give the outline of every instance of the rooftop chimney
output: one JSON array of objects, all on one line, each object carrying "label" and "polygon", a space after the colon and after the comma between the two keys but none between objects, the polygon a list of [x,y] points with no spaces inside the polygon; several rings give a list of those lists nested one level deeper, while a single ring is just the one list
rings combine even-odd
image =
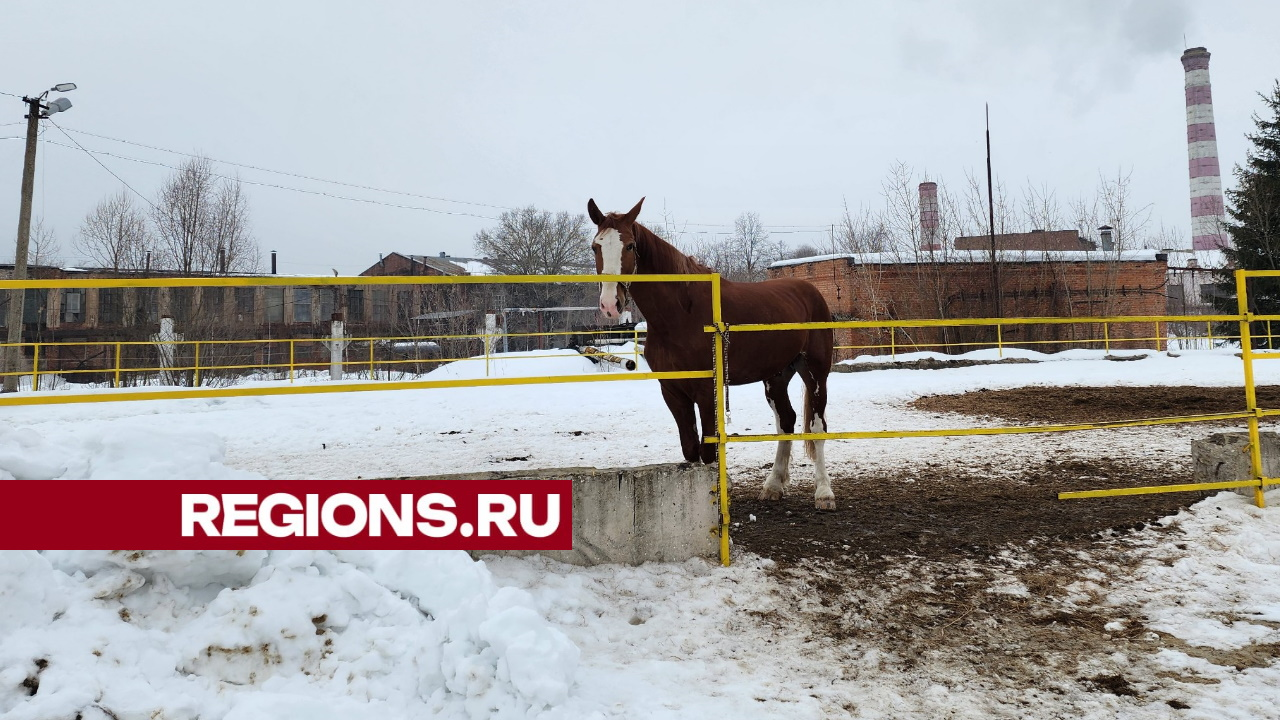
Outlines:
[{"label": "rooftop chimney", "polygon": [[1225,215],[1211,96],[1209,69],[1210,53],[1203,47],[1186,49],[1181,58],[1185,73],[1185,87],[1192,226],[1192,249],[1197,250],[1216,249],[1227,246],[1229,242],[1223,230]]},{"label": "rooftop chimney", "polygon": [[1113,228],[1107,225],[1103,225],[1098,228],[1100,234],[1101,248],[1104,251],[1110,251],[1114,250],[1113,232]]},{"label": "rooftop chimney", "polygon": [[933,182],[924,182],[919,184],[919,197],[921,233],[920,250],[931,252],[941,250],[941,243],[938,237],[939,217],[939,209],[937,195],[937,184]]}]

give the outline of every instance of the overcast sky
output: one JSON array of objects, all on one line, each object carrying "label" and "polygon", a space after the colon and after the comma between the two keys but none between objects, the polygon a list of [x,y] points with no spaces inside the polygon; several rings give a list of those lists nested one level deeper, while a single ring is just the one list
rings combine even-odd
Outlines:
[{"label": "overcast sky", "polygon": [[[76,82],[71,111],[53,118],[62,127],[247,165],[405,193],[396,195],[221,164],[221,171],[252,181],[414,208],[392,207],[250,184],[254,232],[264,252],[278,250],[281,273],[358,273],[386,252],[469,255],[474,234],[506,208],[526,205],[582,213],[591,196],[606,210],[625,210],[647,195],[642,221],[670,216],[691,229],[727,232],[740,212],[755,211],[766,225],[805,231],[778,236],[792,244],[826,242],[826,224],[838,221],[844,203],[880,205],[882,180],[894,162],[903,162],[959,193],[967,170],[984,173],[983,102],[990,102],[995,172],[1014,191],[1030,182],[1054,188],[1061,201],[1093,193],[1100,173],[1132,172],[1134,198],[1190,244],[1182,49],[1208,47],[1223,174],[1244,157],[1251,116],[1280,73],[1280,1],[1187,3],[1180,0],[1073,0],[1069,2],[368,2],[39,2],[7,3],[0,33],[0,93],[37,93],[59,82]],[[105,170],[49,126],[39,152],[34,212],[56,231],[65,263],[79,263],[75,234],[86,212],[122,185]],[[177,165],[183,156],[74,133],[112,171],[143,195],[152,196],[170,169],[137,161]],[[10,263],[17,222],[23,144],[19,138],[0,140],[0,255]],[[22,102],[0,94],[0,139],[24,134]]]}]

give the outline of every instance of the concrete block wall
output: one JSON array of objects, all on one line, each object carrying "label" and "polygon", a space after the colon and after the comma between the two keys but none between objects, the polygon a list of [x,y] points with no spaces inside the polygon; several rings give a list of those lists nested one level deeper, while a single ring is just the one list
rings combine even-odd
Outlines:
[{"label": "concrete block wall", "polygon": [[696,557],[716,558],[719,551],[717,530],[719,525],[718,476],[715,467],[680,463],[651,465],[632,468],[568,468],[459,474],[432,476],[428,479],[495,480],[521,478],[571,479],[573,486],[573,549],[568,551],[530,552],[526,551],[477,552],[472,555],[494,554],[516,556],[539,554],[558,561],[578,565],[613,563],[637,565],[647,562],[679,562]]}]

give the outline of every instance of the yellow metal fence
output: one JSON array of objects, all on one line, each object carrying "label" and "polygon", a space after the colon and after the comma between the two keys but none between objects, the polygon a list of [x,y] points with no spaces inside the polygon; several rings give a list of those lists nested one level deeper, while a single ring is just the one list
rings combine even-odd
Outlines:
[{"label": "yellow metal fence", "polygon": [[[729,333],[795,329],[889,329],[892,334],[912,327],[993,327],[999,353],[1015,344],[1002,342],[1003,329],[1014,326],[1079,324],[1103,326],[1103,349],[1111,349],[1110,327],[1120,323],[1152,323],[1155,334],[1149,338],[1123,338],[1124,343],[1149,340],[1168,346],[1168,322],[1205,323],[1208,341],[1240,343],[1245,385],[1244,407],[1238,412],[1112,422],[1012,427],[742,435],[726,433],[724,393],[717,391],[717,434],[705,437],[704,442],[720,445],[718,496],[720,507],[719,543],[722,563],[729,563],[728,445],[743,442],[1027,434],[1244,419],[1249,424],[1252,479],[1232,482],[1187,484],[1060,493],[1063,499],[1147,493],[1253,487],[1255,503],[1264,505],[1263,488],[1279,481],[1263,476],[1257,424],[1262,417],[1280,415],[1280,411],[1257,408],[1253,364],[1258,359],[1280,358],[1280,353],[1260,353],[1253,348],[1252,323],[1263,323],[1269,348],[1272,338],[1270,323],[1280,316],[1252,315],[1247,306],[1247,280],[1256,277],[1280,277],[1280,272],[1237,272],[1238,315],[1190,316],[1144,316],[1109,318],[1027,318],[820,322],[816,323],[726,325],[721,314],[719,275],[376,277],[291,278],[277,277],[0,281],[0,291],[31,288],[178,287],[393,284],[399,285],[578,282],[710,282],[713,318],[704,330],[713,334],[712,370],[684,372],[636,372],[569,376],[491,377],[456,380],[400,380],[253,386],[124,390],[94,393],[20,393],[0,396],[0,406],[162,399],[309,394],[379,390],[493,386],[654,379],[714,378],[716,390],[724,386],[724,344]],[[330,362],[297,362],[298,343],[325,343],[326,338],[232,341],[221,342],[270,343],[288,345],[290,362],[252,363],[227,367],[287,369],[291,380],[301,369],[330,366]],[[370,378],[380,362],[372,353],[377,342],[417,342],[449,337],[489,338],[481,334],[465,336],[421,336],[401,338],[342,338],[349,343],[369,343],[370,358],[342,362],[370,368]],[[214,341],[182,341],[193,348],[193,363],[179,367],[137,369],[152,372],[163,370],[200,372],[199,348]],[[90,344],[115,346],[116,367],[110,371],[117,386],[126,370],[118,365],[127,342]],[[1240,328],[1236,334],[1215,334],[1214,323],[1232,323]],[[893,356],[904,348],[892,340],[887,348]],[[34,349],[33,367],[39,367],[39,346]],[[845,348],[884,349],[883,344]],[[408,359],[403,362],[424,362],[428,360]]]}]

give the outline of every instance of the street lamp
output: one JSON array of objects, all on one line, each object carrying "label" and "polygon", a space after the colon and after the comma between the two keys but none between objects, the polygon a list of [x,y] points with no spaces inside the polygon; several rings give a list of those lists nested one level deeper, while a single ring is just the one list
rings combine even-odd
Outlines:
[{"label": "street lamp", "polygon": [[[61,83],[35,97],[23,97],[22,101],[28,105],[26,145],[21,190],[21,199],[14,267],[12,280],[27,280],[27,267],[30,233],[31,210],[34,182],[36,152],[39,120],[70,109],[71,103],[67,98],[57,98],[47,103],[43,102],[50,92],[66,92],[76,89],[75,83]],[[22,356],[21,348],[25,289],[17,288],[11,291],[7,325],[7,344],[4,354],[4,369],[3,392],[13,392],[17,390]]]}]

